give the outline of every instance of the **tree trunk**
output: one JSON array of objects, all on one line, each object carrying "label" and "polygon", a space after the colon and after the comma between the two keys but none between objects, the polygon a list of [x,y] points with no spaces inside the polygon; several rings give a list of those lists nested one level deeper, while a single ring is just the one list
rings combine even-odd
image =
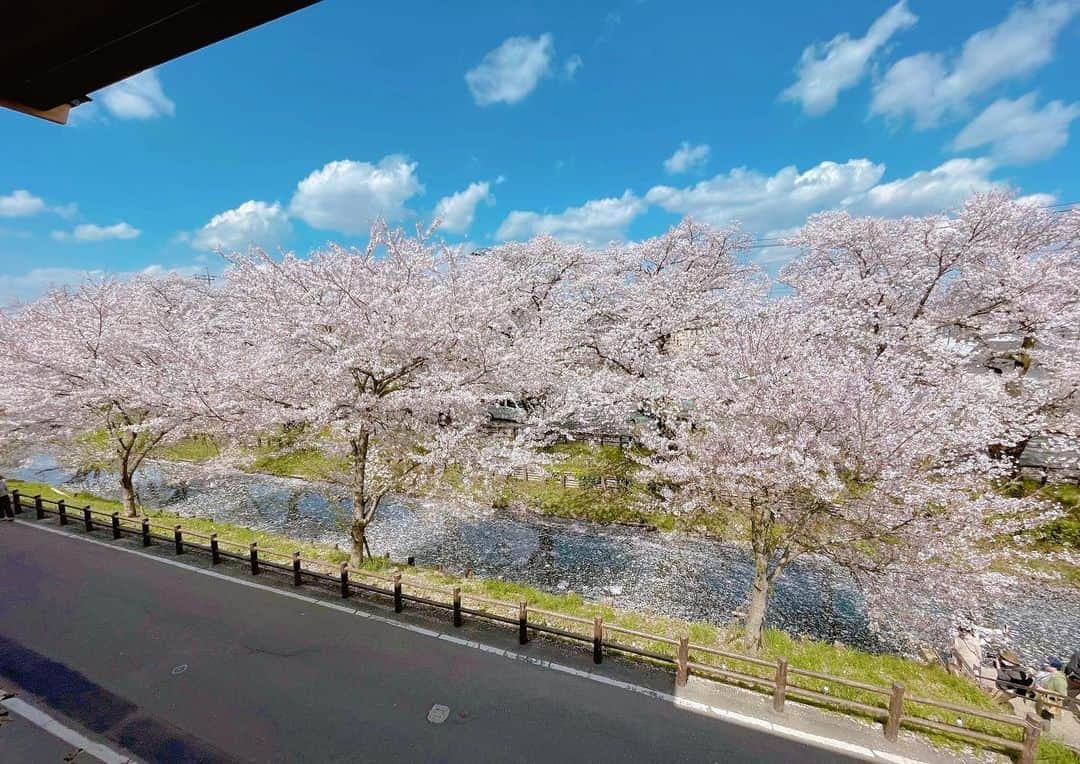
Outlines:
[{"label": "tree trunk", "polygon": [[126,516],[131,517],[137,516],[138,512],[138,508],[134,489],[132,476],[128,470],[125,462],[122,466],[120,481],[123,504]]},{"label": "tree trunk", "polygon": [[350,564],[355,568],[360,568],[363,564],[365,555],[366,539],[366,531],[367,521],[355,516],[351,525],[350,532],[352,547],[350,558]]},{"label": "tree trunk", "polygon": [[752,652],[757,652],[763,647],[763,638],[764,622],[771,586],[768,574],[767,564],[768,560],[766,555],[759,553],[754,553],[754,576],[751,584],[744,631],[744,644],[746,649]]},{"label": "tree trunk", "polygon": [[352,545],[350,564],[358,568],[363,564],[365,552],[365,538],[366,528],[372,516],[368,511],[368,503],[370,499],[367,492],[366,465],[370,439],[367,431],[362,431],[358,437],[351,440],[353,476],[353,519],[350,529]]}]

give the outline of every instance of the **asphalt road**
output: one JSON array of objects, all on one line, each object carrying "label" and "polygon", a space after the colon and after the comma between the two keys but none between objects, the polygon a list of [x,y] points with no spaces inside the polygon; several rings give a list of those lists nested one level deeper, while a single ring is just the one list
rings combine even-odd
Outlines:
[{"label": "asphalt road", "polygon": [[[18,524],[0,522],[0,676],[103,737],[149,761],[471,762],[557,761],[622,762],[842,762],[854,759],[680,709],[668,702],[419,634],[331,609]],[[437,725],[426,718],[434,703],[449,706],[449,719]]]}]

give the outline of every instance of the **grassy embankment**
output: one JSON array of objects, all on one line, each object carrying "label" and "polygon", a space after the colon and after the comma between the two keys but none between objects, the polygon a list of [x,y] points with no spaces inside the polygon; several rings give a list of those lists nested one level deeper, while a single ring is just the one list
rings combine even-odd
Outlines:
[{"label": "grassy embankment", "polygon": [[[1063,551],[1080,552],[1080,486],[1062,484],[1041,486],[1035,481],[1016,481],[1001,488],[1006,494],[1016,496],[1037,496],[1056,503],[1064,511],[1064,516],[1024,534],[1037,551],[1049,553]],[[1026,569],[1035,574],[1049,574],[1058,577],[1069,586],[1080,587],[1080,567],[1064,561],[1042,560],[1023,557],[1023,548],[1018,548],[1018,554],[1008,561],[1003,559],[995,562],[993,567],[997,571],[1008,574],[1022,573]],[[1008,544],[1010,539],[1002,539],[1000,543]]]},{"label": "grassy embankment", "polygon": [[[642,524],[666,531],[680,530],[723,537],[725,528],[722,515],[677,516],[649,508],[656,501],[648,486],[635,479],[638,464],[617,446],[594,446],[580,441],[549,446],[542,452],[554,459],[548,470],[572,474],[582,482],[581,487],[564,488],[555,481],[541,482],[508,481],[488,498],[497,506],[525,508],[542,514],[600,523],[619,523]],[[279,450],[269,446],[253,449],[251,460],[241,467],[246,471],[283,476],[294,476],[317,480],[342,467],[316,447]],[[160,458],[193,461],[203,461],[218,455],[218,449],[211,440],[202,437],[160,449]],[[600,488],[600,480],[606,476],[613,476],[619,479],[618,487]]]},{"label": "grassy embankment", "polygon": [[[720,535],[726,531],[720,517],[704,514],[691,517],[677,517],[649,508],[656,499],[649,486],[637,479],[639,467],[632,457],[616,446],[596,446],[583,442],[569,442],[545,448],[543,453],[554,458],[549,470],[574,475],[583,483],[581,488],[563,488],[556,482],[532,482],[512,481],[495,496],[498,503],[508,505],[517,504],[545,514],[602,523],[644,523],[662,530],[684,530]],[[1001,490],[1012,495],[1037,495],[1060,504],[1067,515],[1033,532],[1038,549],[1048,551],[1064,548],[1080,549],[1080,487],[1071,485],[1040,486],[1032,481],[1008,483]],[[251,449],[251,460],[241,468],[251,472],[316,479],[342,467],[315,446],[289,450],[266,445]],[[203,437],[190,439],[158,449],[159,458],[192,461],[205,461],[218,455],[219,451],[212,439]],[[603,476],[614,476],[620,481],[617,488],[600,489],[599,485]]]},{"label": "grassy embankment", "polygon": [[[528,482],[513,480],[482,497],[500,507],[517,507],[547,515],[606,524],[615,523],[643,524],[665,531],[678,530],[718,538],[730,538],[732,530],[721,513],[680,516],[652,509],[658,502],[649,487],[636,478],[639,467],[627,453],[615,446],[594,446],[580,441],[549,446],[544,452],[555,459],[549,470],[573,474],[584,484],[579,488],[563,488],[556,482]],[[1060,504],[1067,515],[1032,532],[1037,551],[1080,550],[1080,487],[1069,485],[1042,486],[1029,481],[1005,485],[1001,490],[1016,495],[1037,495]],[[268,445],[253,450],[251,460],[243,468],[251,472],[319,479],[337,466],[317,447],[281,451]],[[1080,587],[1080,567],[1061,561],[1026,559],[1021,555],[1008,560],[1002,559],[992,566],[999,572],[1011,574],[1028,572],[1058,576],[1067,585]],[[162,449],[162,458],[200,461],[216,456],[218,452],[212,441],[203,437]],[[619,479],[619,487],[603,489],[598,486],[603,476],[614,476]]]},{"label": "grassy embankment", "polygon": [[[764,653],[766,657],[786,656],[791,666],[887,687],[898,680],[922,696],[988,710],[1002,710],[972,683],[951,675],[938,666],[930,666],[897,656],[873,654],[833,644],[794,638],[779,630],[766,632]],[[402,570],[405,579],[442,587],[460,586],[464,592],[509,602],[528,601],[532,607],[584,618],[603,616],[605,623],[672,638],[689,635],[693,643],[739,652],[738,631],[649,613],[620,611],[608,604],[586,600],[579,593],[551,593],[520,584],[494,579],[462,578],[426,568],[401,568],[380,557],[367,561],[365,568],[372,571]],[[298,541],[282,535],[250,530],[236,525],[180,515],[162,510],[145,510],[152,521],[167,525],[178,524],[191,531],[204,534],[217,533],[221,538],[243,544],[258,542],[260,549],[285,554],[299,551],[304,558],[336,564],[347,560],[347,552],[331,546]],[[64,499],[73,507],[88,505],[105,512],[122,511],[121,503],[89,494],[66,494],[43,484],[10,480],[9,485],[26,496],[38,494],[50,499]],[[734,659],[723,659],[705,654],[694,654],[693,659],[757,676],[768,676],[768,671]],[[1061,745],[1047,741],[1040,749],[1040,761],[1077,764],[1080,758]],[[884,697],[836,685],[827,689],[831,695],[877,705],[884,703]],[[963,721],[968,728],[999,734],[1017,734],[1005,726],[967,716]],[[670,645],[618,635],[618,640],[660,653],[671,653]],[[821,692],[823,681],[791,676],[792,683]],[[925,715],[943,721],[955,721],[956,714],[928,711]],[[549,618],[550,623],[567,629],[569,624]],[[945,742],[943,738],[931,736],[937,742]]]}]

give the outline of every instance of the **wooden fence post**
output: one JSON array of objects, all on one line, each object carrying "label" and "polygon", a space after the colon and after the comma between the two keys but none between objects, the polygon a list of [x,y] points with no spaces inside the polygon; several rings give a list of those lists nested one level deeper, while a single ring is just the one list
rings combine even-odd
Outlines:
[{"label": "wooden fence post", "polygon": [[393,576],[393,591],[394,607],[395,613],[401,613],[403,609],[402,589],[400,572],[396,572]]},{"label": "wooden fence post", "polygon": [[145,547],[149,547],[151,543],[150,534],[150,526],[148,518],[144,517],[141,523],[141,533],[142,545]]},{"label": "wooden fence post", "polygon": [[903,712],[903,705],[904,685],[900,683],[893,683],[892,687],[892,691],[889,702],[888,717],[885,725],[884,732],[885,738],[892,742],[897,740],[899,728]]},{"label": "wooden fence post", "polygon": [[786,658],[780,657],[777,662],[773,700],[773,709],[777,712],[783,712],[785,703],[786,695],[787,674],[788,664]]},{"label": "wooden fence post", "polygon": [[294,586],[301,586],[302,582],[301,569],[301,561],[300,554],[297,550],[293,555],[292,559]]},{"label": "wooden fence post", "polygon": [[1023,742],[1023,748],[1019,760],[1020,764],[1034,764],[1036,760],[1036,754],[1041,733],[1042,728],[1041,721],[1034,714],[1028,713],[1025,719],[1025,728]]},{"label": "wooden fence post", "polygon": [[603,657],[602,647],[603,633],[603,628],[602,617],[595,616],[593,626],[593,659],[595,664],[601,664]]},{"label": "wooden fence post", "polygon": [[181,525],[177,524],[174,528],[174,540],[175,552],[178,556],[184,553],[183,541]]},{"label": "wooden fence post", "polygon": [[211,557],[212,565],[220,564],[220,557],[219,542],[216,533],[212,533],[210,538],[211,552]]},{"label": "wooden fence post", "polygon": [[93,520],[90,506],[85,506],[83,510],[84,527],[87,532],[93,532]]},{"label": "wooden fence post", "polygon": [[453,587],[453,625],[459,628],[462,624],[461,599],[461,591],[460,587]]},{"label": "wooden fence post", "polygon": [[259,564],[257,542],[250,542],[249,550],[251,573],[254,575],[258,575],[260,571]]},{"label": "wooden fence post", "polygon": [[21,512],[21,505],[20,492],[14,489],[11,493],[11,503],[9,511],[12,514],[8,515],[13,518],[15,513]]},{"label": "wooden fence post", "polygon": [[526,600],[519,600],[518,623],[518,636],[520,645],[525,645],[528,641],[528,608]]},{"label": "wooden fence post", "polygon": [[68,521],[66,510],[66,505],[65,501],[61,499],[57,503],[59,519],[60,526],[67,525]]},{"label": "wooden fence post", "polygon": [[43,505],[43,501],[41,495],[36,495],[34,498],[34,502],[36,519],[40,520],[45,518],[45,513]]},{"label": "wooden fence post", "polygon": [[677,650],[677,669],[676,682],[678,686],[685,686],[688,680],[689,672],[689,637],[683,637],[679,639],[679,644]]},{"label": "wooden fence post", "polygon": [[348,598],[350,593],[349,587],[348,568],[348,562],[343,562],[340,566],[340,592],[342,598]]},{"label": "wooden fence post", "polygon": [[119,513],[114,511],[111,515],[111,520],[112,536],[114,540],[121,538],[121,534]]}]

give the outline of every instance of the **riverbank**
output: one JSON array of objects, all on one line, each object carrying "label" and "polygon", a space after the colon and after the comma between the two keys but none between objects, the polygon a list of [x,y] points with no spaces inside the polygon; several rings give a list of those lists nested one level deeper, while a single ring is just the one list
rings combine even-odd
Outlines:
[{"label": "riverbank", "polygon": [[[620,448],[612,445],[595,446],[584,442],[570,442],[553,445],[542,450],[542,457],[551,460],[550,470],[577,477],[579,486],[564,487],[557,481],[534,482],[510,480],[484,497],[492,506],[534,512],[546,516],[596,523],[640,526],[650,530],[683,532],[719,540],[730,540],[733,535],[725,517],[715,513],[676,515],[656,509],[657,498],[635,476],[640,466]],[[238,468],[249,473],[321,481],[345,466],[314,446],[292,449],[263,445],[252,449],[248,460],[240,462]],[[160,459],[197,463],[206,462],[220,455],[220,450],[210,438],[192,438],[158,449]],[[448,480],[450,489],[459,488]],[[606,478],[609,486],[601,487]]]},{"label": "riverbank", "polygon": [[[826,642],[795,638],[771,628],[765,635],[764,658],[786,657],[792,666],[883,687],[899,681],[925,697],[986,710],[1003,710],[976,686],[935,666],[892,655],[880,655]],[[397,565],[381,557],[367,560],[365,568],[374,571],[400,570],[407,579],[435,586],[460,586],[463,591],[505,601],[527,600],[532,607],[578,617],[601,616],[606,623],[673,639],[688,635],[696,643],[734,651],[740,650],[738,629],[726,628],[649,613],[629,612],[585,598],[574,592],[554,593],[503,580],[456,576],[432,568]],[[347,554],[334,546],[298,540],[287,535],[255,531],[239,525],[190,516],[159,509],[148,509],[145,513],[153,521],[165,524],[181,524],[185,529],[202,534],[216,533],[222,538],[244,544],[256,542],[262,550],[286,554],[298,551],[306,558],[337,564],[347,559]],[[48,499],[64,499],[71,506],[89,506],[104,512],[123,511],[120,502],[88,493],[72,494],[45,484],[12,480],[9,486],[25,495],[39,494]],[[873,698],[856,690],[839,687],[824,689],[836,697],[872,703]],[[1000,735],[1006,728],[973,717],[964,719],[968,727]],[[718,658],[705,661],[746,673],[753,673],[753,665]],[[1069,761],[1055,743],[1047,742],[1045,761]],[[663,652],[665,645],[633,638],[634,647]],[[823,690],[816,683],[811,689]]]},{"label": "riverbank", "polygon": [[[482,498],[492,506],[605,525],[629,525],[657,531],[676,531],[715,540],[741,542],[741,538],[727,516],[717,512],[678,516],[658,509],[658,500],[637,477],[640,467],[624,450],[614,445],[596,446],[583,442],[560,443],[543,450],[543,456],[552,461],[551,470],[575,476],[581,485],[567,488],[556,481],[531,482],[511,479]],[[1061,559],[1045,559],[1060,552],[1080,553],[1080,487],[1069,485],[1040,485],[1032,481],[1017,481],[998,488],[1009,495],[1036,496],[1057,504],[1065,515],[1019,539],[1004,539],[1000,549],[1006,552],[992,565],[993,572],[1023,577],[1043,585],[1049,579],[1080,591],[1080,566]],[[289,450],[287,442],[256,447],[240,469],[252,473],[319,481],[341,466],[315,446]],[[161,458],[202,463],[219,455],[219,449],[210,438],[195,438],[161,449]],[[1032,542],[1031,549],[1045,556],[1025,555],[1022,543]],[[606,478],[615,478],[605,487],[600,487]]]}]

